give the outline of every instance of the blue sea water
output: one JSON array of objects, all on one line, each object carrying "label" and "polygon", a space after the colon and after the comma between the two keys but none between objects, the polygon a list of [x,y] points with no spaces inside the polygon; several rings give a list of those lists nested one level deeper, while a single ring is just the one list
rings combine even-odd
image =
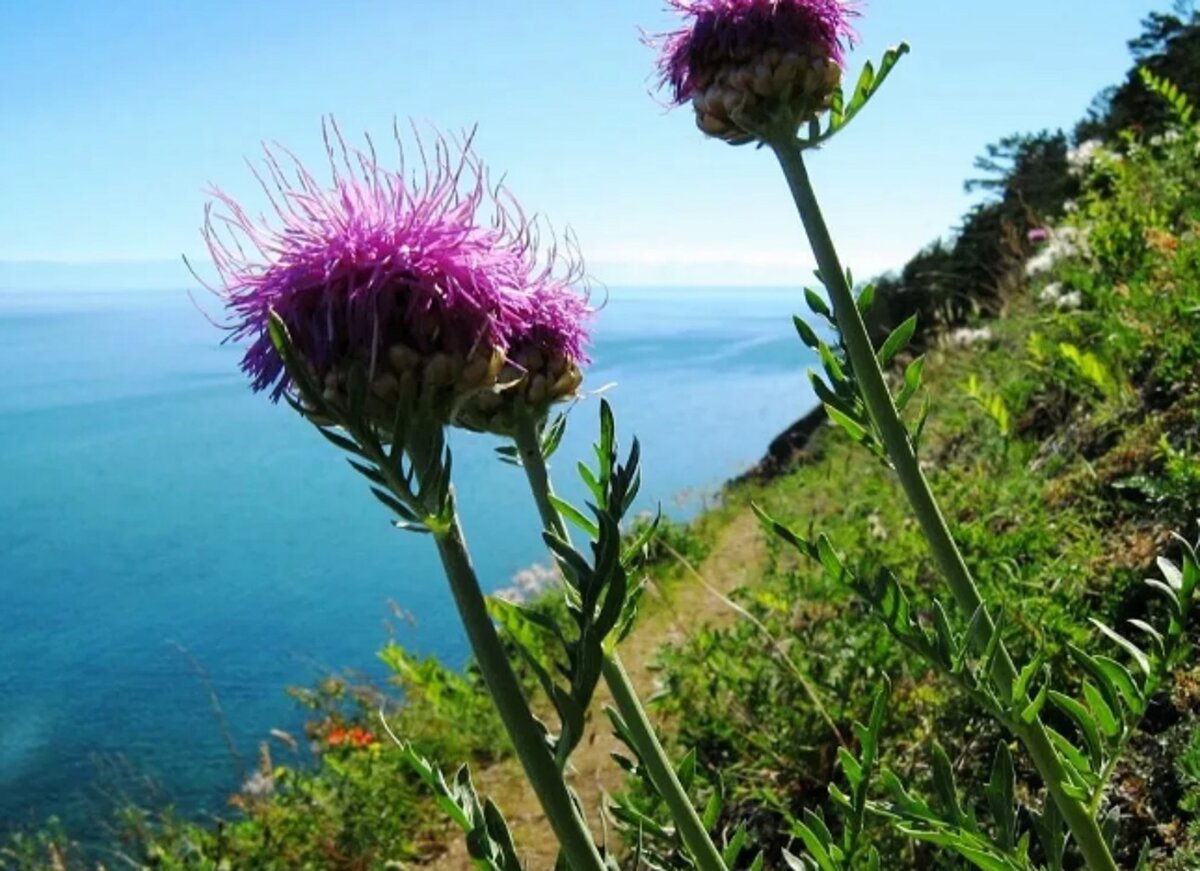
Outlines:
[{"label": "blue sea water", "polygon": [[[428,539],[395,532],[383,510],[335,452],[291,412],[250,393],[237,367],[240,352],[220,339],[183,292],[35,293],[0,292],[0,829],[57,814],[87,832],[123,798],[174,802],[188,813],[220,808],[238,780],[208,689],[218,698],[231,739],[251,765],[258,741],[273,727],[296,729],[304,718],[283,690],[348,666],[379,676],[374,654],[392,630],[407,647],[460,665],[466,646]],[[640,437],[645,465],[641,505],[684,517],[698,508],[698,498],[761,457],[769,440],[813,404],[803,371],[811,361],[789,323],[797,295],[777,290],[617,290],[601,312],[587,388],[608,384],[622,435]],[[545,558],[521,472],[497,461],[486,436],[454,436],[455,472],[467,536],[485,587],[500,588],[520,569]],[[554,461],[561,491],[577,496],[572,470],[596,432],[595,400],[576,406],[567,438]],[[390,602],[413,615],[413,623],[396,620]]]}]

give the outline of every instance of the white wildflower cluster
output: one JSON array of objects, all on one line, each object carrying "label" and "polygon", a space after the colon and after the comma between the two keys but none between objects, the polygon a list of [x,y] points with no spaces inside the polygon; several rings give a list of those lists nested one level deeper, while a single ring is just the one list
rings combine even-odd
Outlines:
[{"label": "white wildflower cluster", "polygon": [[1062,311],[1074,310],[1082,307],[1082,295],[1080,291],[1070,289],[1064,286],[1062,282],[1052,282],[1041,291],[1038,297],[1039,301]]},{"label": "white wildflower cluster", "polygon": [[[269,745],[265,742],[260,744],[258,765],[256,769],[242,784],[240,792],[241,797],[250,801],[264,801],[270,798],[275,791],[276,783]],[[291,736],[287,736],[294,746],[295,741]]]},{"label": "white wildflower cluster", "polygon": [[1087,256],[1089,252],[1085,231],[1071,225],[1050,229],[1048,239],[1037,253],[1026,262],[1026,275],[1032,278],[1048,273],[1061,261],[1075,257]]},{"label": "white wildflower cluster", "polygon": [[943,341],[946,346],[953,348],[967,348],[992,341],[994,332],[987,326],[978,328],[963,327],[954,330],[945,335]]},{"label": "white wildflower cluster", "polygon": [[1182,132],[1175,128],[1171,128],[1160,134],[1153,136],[1149,141],[1149,145],[1157,147],[1176,144],[1182,140],[1183,136]]},{"label": "white wildflower cluster", "polygon": [[1102,141],[1098,139],[1090,139],[1081,143],[1075,148],[1068,151],[1067,160],[1069,171],[1073,176],[1080,177],[1084,176],[1101,157],[1106,154]]},{"label": "white wildflower cluster", "polygon": [[257,770],[242,784],[241,793],[248,798],[260,800],[269,798],[275,790],[275,781],[272,774]]},{"label": "white wildflower cluster", "polygon": [[517,604],[531,602],[560,582],[557,570],[545,564],[535,564],[517,572],[513,577],[510,585],[497,591],[493,594],[496,598]]}]

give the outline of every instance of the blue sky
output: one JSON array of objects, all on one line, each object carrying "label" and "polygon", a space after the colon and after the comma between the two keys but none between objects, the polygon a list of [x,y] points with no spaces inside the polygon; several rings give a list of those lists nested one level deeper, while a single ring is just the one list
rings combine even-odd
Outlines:
[{"label": "blue sky", "polygon": [[[263,140],[279,140],[317,167],[321,158],[320,117],[331,111],[348,133],[365,130],[384,140],[396,115],[452,130],[479,123],[478,149],[528,208],[576,231],[594,277],[608,284],[780,284],[806,281],[810,261],[778,172],[767,154],[703,139],[686,110],[666,111],[651,98],[653,54],[638,41],[638,26],[661,31],[670,21],[657,0],[511,0],[286,0],[165,2],[161,0],[7,0],[0,9],[0,261],[122,261],[77,279],[188,284],[177,255],[200,253],[198,230],[208,181],[251,197],[256,187],[243,162]],[[810,162],[844,258],[860,276],[901,264],[919,247],[948,231],[970,201],[960,187],[985,144],[1011,132],[1074,124],[1099,89],[1115,82],[1130,64],[1125,45],[1146,13],[1167,4],[1128,0],[873,0],[860,23],[863,44],[851,57],[852,68],[903,38],[915,49],[881,95],[851,129]],[[13,270],[32,285],[42,267]],[[141,270],[123,261],[157,261]]]}]

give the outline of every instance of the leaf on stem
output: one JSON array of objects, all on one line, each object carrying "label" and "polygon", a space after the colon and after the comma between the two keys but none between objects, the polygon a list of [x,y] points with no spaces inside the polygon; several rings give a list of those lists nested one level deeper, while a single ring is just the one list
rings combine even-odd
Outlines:
[{"label": "leaf on stem", "polygon": [[906,320],[891,333],[877,353],[877,359],[881,368],[888,367],[897,354],[910,343],[916,330],[918,318],[915,314]]}]

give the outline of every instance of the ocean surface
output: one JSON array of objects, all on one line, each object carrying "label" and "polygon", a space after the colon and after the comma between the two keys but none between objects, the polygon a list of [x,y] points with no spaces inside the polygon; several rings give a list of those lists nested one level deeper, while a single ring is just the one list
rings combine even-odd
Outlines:
[{"label": "ocean surface", "polygon": [[[284,690],[350,667],[380,678],[375,653],[391,633],[412,650],[461,665],[467,649],[428,538],[400,533],[339,455],[289,410],[251,393],[238,369],[239,349],[226,345],[184,292],[0,293],[0,829],[57,815],[88,834],[122,801],[172,802],[187,813],[221,809],[239,782],[222,727],[251,767],[258,743],[272,727],[297,730],[304,717]],[[755,463],[773,437],[814,403],[803,372],[811,361],[789,322],[799,295],[778,290],[642,290],[614,289],[600,315],[586,389],[608,384],[624,443],[635,433],[643,444],[644,480],[640,508],[688,517],[727,479]],[[486,588],[505,587],[515,572],[545,557],[521,471],[497,462],[488,437],[455,434],[455,477],[468,541]],[[597,402],[576,405],[567,438],[553,462],[560,492],[579,496],[573,470],[596,433]],[[396,619],[393,604],[412,615],[412,621]],[[213,694],[223,710],[223,725],[214,714]]]}]

